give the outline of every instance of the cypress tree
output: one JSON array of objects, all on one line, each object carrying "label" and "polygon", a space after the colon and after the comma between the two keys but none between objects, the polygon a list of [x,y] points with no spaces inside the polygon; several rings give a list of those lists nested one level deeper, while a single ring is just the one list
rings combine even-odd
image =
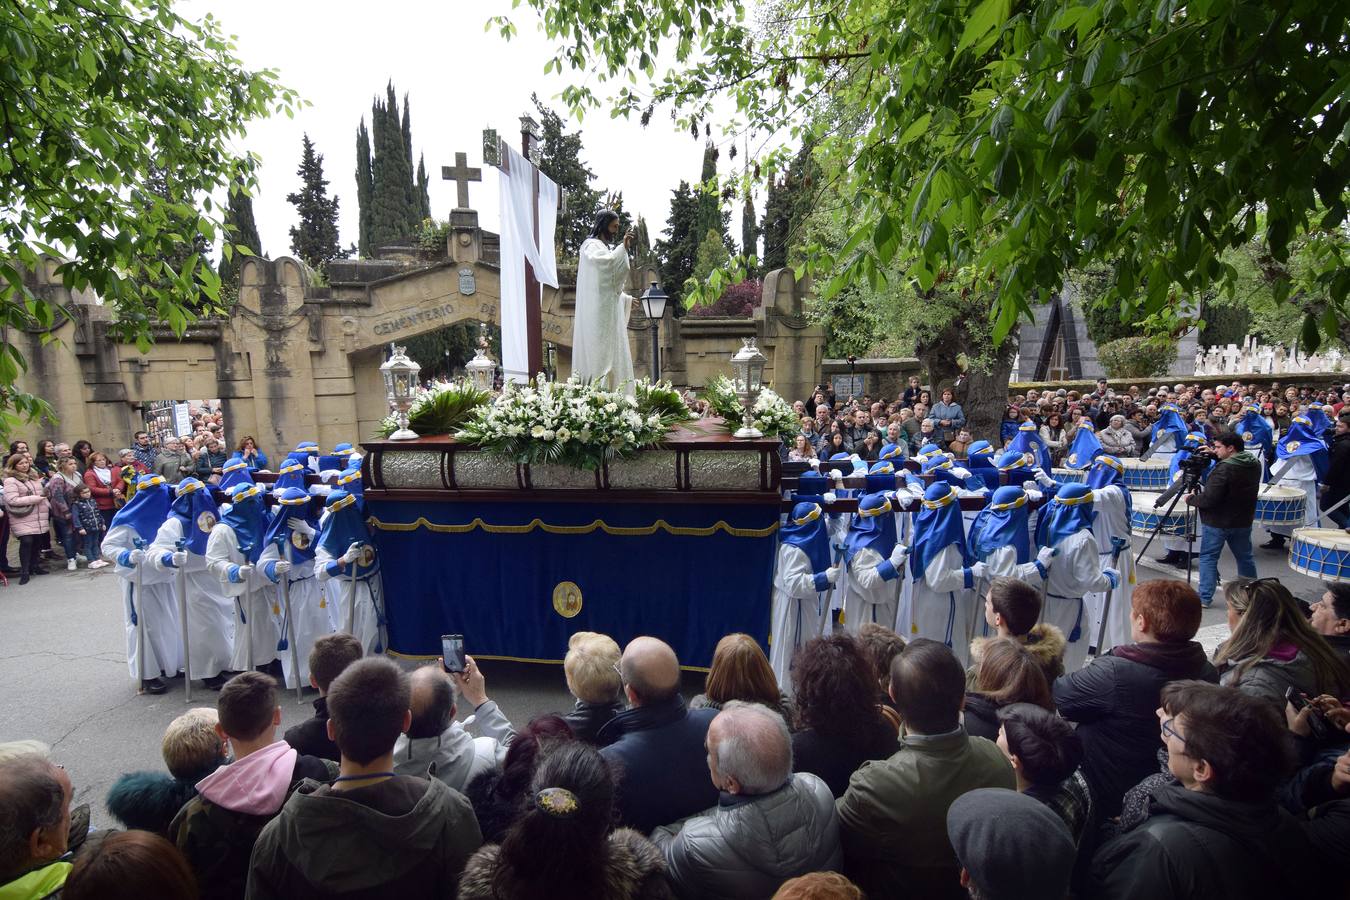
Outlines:
[{"label": "cypress tree", "polygon": [[792,160],[783,176],[770,182],[762,230],[764,241],[763,270],[767,272],[787,265],[792,243],[797,237],[800,224],[810,213],[813,195],[812,190],[819,177],[819,169],[813,159],[811,146],[805,144]]},{"label": "cypress tree", "polygon": [[391,82],[387,86],[385,102],[375,101],[372,108],[372,122],[374,157],[372,162],[373,178],[372,220],[369,238],[373,250],[390,243],[411,238],[420,228],[421,221],[418,205],[413,202],[414,190],[410,156],[405,146],[396,95]]},{"label": "cypress tree", "polygon": [[[661,281],[668,295],[675,301],[682,300],[684,293],[684,283],[693,275],[695,260],[701,236],[696,230],[700,198],[685,180],[672,193],[671,207],[665,231],[666,236],[656,244],[655,252],[660,262]],[[683,309],[677,305],[676,310]]]},{"label": "cypress tree", "polygon": [[424,162],[424,155],[419,155],[417,170],[417,185],[418,203],[420,218],[424,220],[431,218],[431,212],[429,198],[429,181]]},{"label": "cypress tree", "polygon": [[[254,255],[262,256],[261,243],[254,215],[251,198],[237,181],[231,188],[224,218],[226,238],[230,243],[247,247]],[[218,272],[223,283],[237,284],[244,256],[236,251],[227,258],[223,253]]]},{"label": "cypress tree", "polygon": [[717,167],[719,151],[709,139],[705,144],[699,187],[698,204],[698,217],[695,227],[695,233],[701,237],[711,230],[716,230],[725,237],[725,218],[720,211],[720,201],[718,188]]},{"label": "cypress tree", "polygon": [[786,263],[790,219],[786,205],[786,188],[781,178],[775,177],[770,180],[766,200],[766,205],[761,229],[764,239],[763,267],[766,272],[785,267]]},{"label": "cypress tree", "polygon": [[302,190],[287,195],[287,201],[296,207],[300,221],[290,229],[292,253],[317,270],[329,260],[340,256],[338,224],[339,200],[327,195],[328,182],[323,173],[323,156],[315,152],[313,144],[306,133],[303,137],[302,159],[297,172],[302,182]]},{"label": "cypress tree", "polygon": [[741,226],[742,232],[742,252],[747,257],[757,255],[758,230],[753,198],[748,188],[744,197],[743,213]]},{"label": "cypress tree", "polygon": [[359,231],[358,242],[359,256],[369,257],[374,250],[370,242],[371,222],[373,210],[373,177],[370,135],[362,117],[357,134],[357,164],[356,173]]}]

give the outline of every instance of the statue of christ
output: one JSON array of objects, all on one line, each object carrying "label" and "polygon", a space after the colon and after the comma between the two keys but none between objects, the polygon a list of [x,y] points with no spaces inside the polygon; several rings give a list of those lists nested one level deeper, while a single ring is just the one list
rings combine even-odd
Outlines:
[{"label": "statue of christ", "polygon": [[598,214],[592,233],[580,246],[576,291],[572,373],[583,381],[597,381],[610,390],[624,389],[631,394],[634,375],[627,329],[633,298],[622,290],[630,268],[629,252],[636,239],[631,230],[619,240],[620,217],[610,209]]}]

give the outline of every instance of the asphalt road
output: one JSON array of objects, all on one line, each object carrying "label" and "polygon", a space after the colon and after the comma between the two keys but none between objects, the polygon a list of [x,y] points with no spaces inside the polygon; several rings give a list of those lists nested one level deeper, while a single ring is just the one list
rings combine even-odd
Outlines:
[{"label": "asphalt road", "polygon": [[[160,740],[167,723],[186,709],[181,680],[170,682],[171,690],[162,696],[139,695],[128,675],[116,579],[111,570],[66,572],[63,563],[51,563],[52,573],[19,587],[16,576],[0,593],[0,740],[36,739],[51,745],[53,756],[71,773],[77,803],[91,803],[94,825],[114,825],[101,804],[109,786],[120,773],[141,769],[161,771]],[[513,722],[521,724],[538,714],[571,708],[560,666],[486,661],[482,663],[489,693]],[[1322,592],[1317,581],[1290,571],[1282,554],[1257,550],[1258,574],[1279,577],[1300,597],[1313,600]],[[1205,613],[1202,641],[1212,648],[1227,633],[1222,600]],[[283,696],[283,729],[312,714],[312,691],[301,706],[291,692]],[[1142,568],[1140,580],[1178,575],[1174,568]],[[684,687],[690,695],[702,689],[702,675],[687,673]],[[214,705],[214,695],[197,685],[193,705]],[[1223,558],[1220,571],[1223,578],[1236,574],[1231,559]],[[10,560],[17,560],[17,547],[10,547]],[[1160,555],[1160,548],[1150,548],[1149,556]],[[1136,552],[1144,542],[1136,538]]]}]

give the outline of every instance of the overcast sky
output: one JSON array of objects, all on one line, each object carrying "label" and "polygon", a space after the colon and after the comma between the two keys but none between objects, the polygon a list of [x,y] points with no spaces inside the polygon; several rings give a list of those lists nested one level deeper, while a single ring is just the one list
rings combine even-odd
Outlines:
[{"label": "overcast sky", "polygon": [[[562,105],[556,98],[571,76],[543,75],[549,42],[536,28],[536,16],[524,7],[511,10],[509,0],[431,3],[394,0],[371,4],[336,0],[327,3],[232,0],[226,3],[193,0],[179,4],[180,13],[193,20],[211,12],[237,40],[238,55],[249,68],[276,68],[282,81],[311,103],[290,120],[283,115],[251,124],[244,146],[261,157],[260,188],[253,205],[265,252],[274,257],[289,253],[289,229],[295,222],[294,208],[284,198],[297,187],[302,134],[307,132],[324,158],[324,171],[340,201],[340,236],[344,246],[357,242],[357,206],[355,194],[355,134],[359,120],[370,113],[372,99],[391,77],[400,96],[409,94],[414,155],[425,154],[433,216],[446,219],[455,199],[454,184],[440,180],[441,165],[453,164],[455,152],[466,152],[471,166],[482,166],[481,131],[490,126],[518,147],[520,115],[531,110],[531,92],[561,113]],[[583,124],[584,156],[601,188],[623,190],[627,210],[647,218],[654,238],[664,228],[671,192],[681,179],[698,180],[703,144],[673,127],[668,115],[659,112],[645,130],[634,120],[610,119],[607,109],[588,113]],[[485,167],[483,183],[470,186],[470,198],[484,228],[498,230],[496,173]],[[509,43],[483,26],[491,14],[510,14],[520,33]]]}]

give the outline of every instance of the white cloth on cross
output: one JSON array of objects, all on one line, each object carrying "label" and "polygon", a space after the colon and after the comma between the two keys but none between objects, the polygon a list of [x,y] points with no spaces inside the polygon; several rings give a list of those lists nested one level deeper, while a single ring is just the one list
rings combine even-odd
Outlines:
[{"label": "white cloth on cross", "polygon": [[[504,166],[499,170],[500,236],[500,280],[502,348],[502,365],[508,381],[523,382],[539,373],[529,372],[528,307],[525,289],[525,264],[529,262],[538,283],[556,288],[558,284],[554,237],[559,197],[559,186],[509,146],[502,146]],[[536,214],[538,223],[538,241],[533,237]],[[535,175],[538,171],[538,195],[535,197]]]}]

